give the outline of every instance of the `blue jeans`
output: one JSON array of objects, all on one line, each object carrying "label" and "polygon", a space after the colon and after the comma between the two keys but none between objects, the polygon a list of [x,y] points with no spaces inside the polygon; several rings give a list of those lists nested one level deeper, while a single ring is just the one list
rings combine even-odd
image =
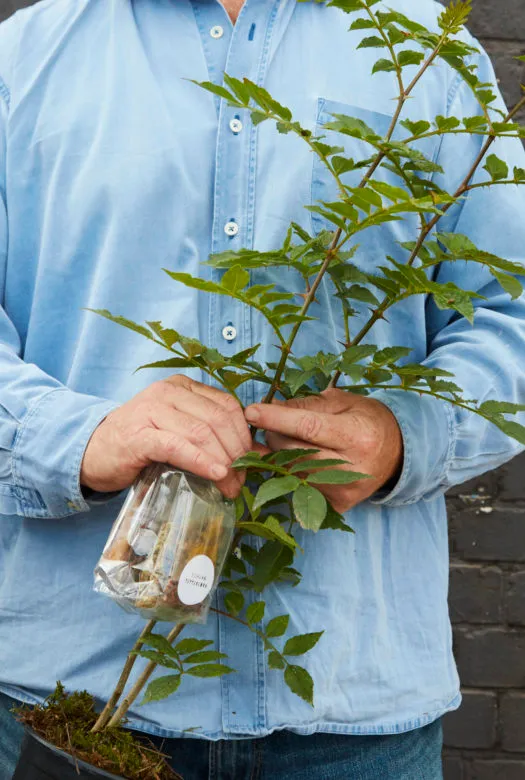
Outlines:
[{"label": "blue jeans", "polygon": [[[266,738],[212,742],[193,739],[171,739],[160,741],[166,754],[171,755],[173,767],[187,780],[442,780],[441,754],[442,734],[440,720],[428,726],[405,734],[380,736],[356,736],[325,734],[299,736],[287,731],[277,732]],[[16,762],[22,730],[9,713],[10,708],[17,703],[0,693],[0,780],[11,780]]]}]

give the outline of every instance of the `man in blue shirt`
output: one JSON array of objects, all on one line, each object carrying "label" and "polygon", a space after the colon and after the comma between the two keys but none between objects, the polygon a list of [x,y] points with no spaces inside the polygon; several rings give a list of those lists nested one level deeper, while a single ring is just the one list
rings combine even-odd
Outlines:
[{"label": "man in blue shirt", "polygon": [[[236,495],[241,484],[230,463],[251,447],[248,422],[267,430],[271,448],[306,442],[338,453],[375,478],[328,494],[338,510],[350,511],[355,537],[329,532],[301,537],[301,586],[270,588],[265,598],[267,619],[289,611],[295,634],[326,629],[306,663],[316,684],[315,709],[290,694],[277,671],[268,670],[260,638],[218,615],[191,634],[213,639],[238,673],[218,680],[186,680],[175,698],[130,711],[130,727],[165,738],[176,768],[189,780],[204,778],[438,780],[440,769],[440,717],[461,702],[447,609],[447,525],[443,493],[450,487],[507,461],[518,446],[485,421],[433,398],[390,389],[360,399],[335,390],[318,401],[260,408],[261,389],[247,383],[240,389],[246,415],[236,402],[195,374],[185,377],[133,372],[137,366],[162,358],[145,340],[86,311],[104,308],[138,321],[158,320],[229,355],[261,342],[260,359],[272,360],[272,335],[239,304],[166,283],[162,267],[212,276],[216,271],[199,265],[212,252],[251,246],[263,251],[280,246],[292,219],[312,232],[326,227],[323,218],[302,209],[312,201],[334,199],[333,183],[298,138],[280,135],[193,85],[188,79],[221,83],[223,72],[262,84],[306,126],[319,133],[333,112],[360,117],[381,133],[389,126],[396,87],[391,73],[369,75],[378,52],[356,48],[361,34],[348,32],[348,17],[335,8],[287,0],[95,0],[45,0],[0,25],[0,539],[0,779],[11,777],[21,731],[7,713],[13,701],[40,702],[60,679],[69,690],[87,688],[102,702],[107,698],[142,622],[92,593],[92,573],[123,497],[92,501],[89,495],[124,490],[147,463],[166,461],[216,481],[227,496]],[[467,398],[519,401],[524,395],[525,303],[505,295],[483,267],[457,263],[438,270],[438,278],[481,293],[474,326],[413,296],[373,327],[374,344],[412,346],[414,360],[454,372]],[[523,263],[525,194],[512,186],[477,190],[449,211],[441,229],[470,235],[481,248]],[[434,66],[406,108],[406,117],[473,116],[480,110],[471,92],[444,63]],[[454,192],[480,152],[481,136],[467,134],[427,141],[426,154],[445,169],[434,181]],[[317,292],[316,321],[307,325],[296,345],[298,353],[336,351],[343,329],[328,285]],[[409,219],[364,239],[354,261],[369,271],[413,237],[417,224]],[[399,10],[435,30],[439,6],[429,0],[391,0]],[[511,166],[525,167],[521,143],[499,139],[494,151]],[[487,56],[474,56],[481,81],[495,81]],[[344,139],[347,156],[363,156],[357,138]],[[256,281],[276,281],[263,269]]]}]

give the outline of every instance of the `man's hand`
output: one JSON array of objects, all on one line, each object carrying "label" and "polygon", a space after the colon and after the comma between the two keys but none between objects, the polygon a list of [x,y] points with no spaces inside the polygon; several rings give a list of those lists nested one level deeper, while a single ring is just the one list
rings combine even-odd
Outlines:
[{"label": "man's hand", "polygon": [[271,450],[298,448],[315,448],[321,450],[315,458],[336,458],[348,460],[350,470],[367,474],[371,477],[349,485],[334,485],[318,486],[336,510],[342,513],[368,498],[400,472],[403,459],[403,447],[401,431],[394,416],[385,405],[372,399],[336,389],[330,389],[317,396],[283,402],[275,402],[270,405],[256,404],[246,408],[245,415],[248,422],[266,431],[266,441]]},{"label": "man's hand", "polygon": [[95,431],[87,447],[82,464],[80,481],[83,486],[102,492],[120,490],[130,486],[143,468],[154,462],[165,463],[215,481],[225,496],[232,498],[239,494],[245,475],[230,468],[233,461],[251,449],[252,443],[249,429],[240,406],[232,396],[194,381],[184,376],[175,376],[154,384],[108,415]]}]

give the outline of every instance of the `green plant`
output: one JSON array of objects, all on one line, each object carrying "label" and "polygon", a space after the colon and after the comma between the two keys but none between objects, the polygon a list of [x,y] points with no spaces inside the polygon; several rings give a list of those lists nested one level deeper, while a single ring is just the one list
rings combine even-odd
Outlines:
[{"label": "green plant", "polygon": [[[436,265],[462,260],[485,266],[512,299],[521,296],[523,266],[484,251],[463,235],[439,232],[438,224],[451,208],[475,188],[525,184],[525,169],[512,170],[491,151],[497,137],[525,139],[525,128],[514,121],[525,100],[506,114],[494,107],[496,96],[492,85],[480,82],[471,57],[477,51],[459,35],[470,11],[470,2],[454,1],[441,13],[438,32],[432,32],[398,12],[375,8],[381,0],[331,0],[330,4],[351,16],[351,29],[364,31],[360,47],[380,48],[381,55],[372,72],[394,72],[399,90],[390,126],[384,137],[359,119],[337,113],[325,129],[364,141],[371,153],[364,159],[348,159],[341,147],[330,145],[294,120],[291,111],[251,81],[225,77],[223,87],[205,81],[199,85],[236,108],[248,110],[254,123],[274,122],[279,133],[297,135],[321,161],[338,187],[339,200],[306,206],[334,227],[313,236],[292,222],[282,246],[270,252],[244,250],[211,256],[207,264],[225,272],[218,282],[166,270],[171,280],[210,294],[228,296],[257,311],[271,327],[279,348],[278,361],[264,365],[257,361],[258,344],[229,358],[200,342],[153,321],[142,325],[104,310],[97,313],[140,334],[169,352],[169,358],[141,368],[199,369],[239,400],[237,390],[245,382],[262,383],[267,404],[278,394],[285,399],[319,393],[332,386],[363,395],[382,387],[435,397],[483,417],[525,445],[525,427],[508,417],[525,410],[525,406],[492,399],[481,403],[466,398],[450,372],[407,361],[411,351],[404,345],[384,348],[363,342],[375,325],[394,306],[414,295],[429,296],[439,309],[449,309],[473,323],[478,293],[433,280],[431,271]],[[289,625],[285,614],[263,625],[266,604],[262,598],[245,609],[245,592],[262,594],[269,583],[299,584],[301,575],[293,565],[300,548],[293,533],[298,526],[312,532],[331,530],[351,532],[343,517],[330,506],[316,485],[341,484],[368,478],[349,470],[346,460],[316,458],[317,450],[286,450],[263,455],[254,451],[235,462],[234,468],[247,470],[248,481],[237,504],[237,536],[222,579],[227,615],[264,639],[270,668],[284,672],[284,680],[292,692],[313,705],[314,680],[295,660],[315,647],[323,631],[283,639]],[[94,729],[120,722],[158,664],[171,672],[148,684],[144,703],[175,693],[185,674],[209,678],[234,671],[221,663],[224,655],[209,649],[210,642],[188,638],[174,644],[180,625],[166,638],[154,633],[151,621],[133,648],[116,691]],[[440,58],[458,73],[478,100],[479,114],[464,118],[437,116],[433,122],[403,119],[403,109],[426,72]],[[327,275],[338,292],[346,339],[339,354],[294,355],[294,344],[302,325],[315,318],[317,289]],[[442,169],[418,148],[426,138],[464,133],[483,136],[480,155],[455,192],[444,192],[427,176]],[[404,262],[388,257],[374,273],[364,273],[352,262],[361,233],[415,213],[420,227],[412,242],[403,244]],[[303,281],[304,291],[283,291],[274,284],[250,286],[250,268],[293,268]],[[147,668],[113,714],[137,655],[149,660]],[[370,305],[369,319],[352,335],[353,301]],[[359,186],[345,184],[346,172],[362,171]],[[486,181],[473,183],[473,176],[484,162]],[[265,540],[260,550],[249,543],[252,535]],[[392,184],[375,176],[382,169],[388,170]],[[418,70],[407,84],[405,74],[408,66]],[[282,503],[289,505],[286,515],[279,510]]]}]

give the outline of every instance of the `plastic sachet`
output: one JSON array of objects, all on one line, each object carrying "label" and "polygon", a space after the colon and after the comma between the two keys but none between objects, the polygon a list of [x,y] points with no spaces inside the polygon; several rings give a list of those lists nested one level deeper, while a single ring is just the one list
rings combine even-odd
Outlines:
[{"label": "plastic sachet", "polygon": [[95,571],[95,591],[108,596],[128,611],[159,620],[187,623],[204,623],[233,539],[235,523],[235,510],[233,502],[226,500],[213,482],[162,464],[156,464],[145,469],[133,485],[115,522]]}]

